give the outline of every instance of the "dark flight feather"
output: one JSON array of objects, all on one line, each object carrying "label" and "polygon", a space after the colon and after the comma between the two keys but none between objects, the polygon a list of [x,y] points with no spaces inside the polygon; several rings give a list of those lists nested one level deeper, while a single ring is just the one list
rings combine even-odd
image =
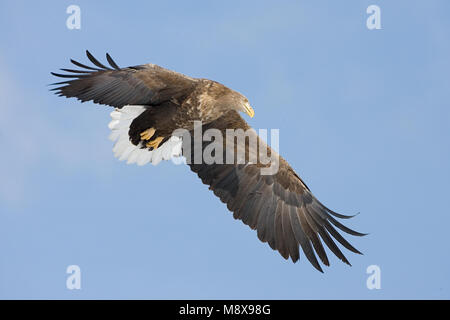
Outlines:
[{"label": "dark flight feather", "polygon": [[108,53],[106,53],[106,57],[108,62],[114,69],[119,70],[120,70],[120,67],[119,67]]},{"label": "dark flight feather", "polygon": [[97,71],[101,71],[102,69],[95,68],[88,66],[87,66],[76,61],[72,59],[70,59],[70,62],[79,67],[90,70]]},{"label": "dark flight feather", "polygon": [[79,74],[71,74],[77,70],[65,69],[70,74],[51,73],[52,75],[63,78],[73,78],[73,80],[56,84],[66,84],[53,90],[59,95],[68,97],[75,97],[82,102],[89,101],[96,103],[108,105],[119,108],[125,105],[143,105],[156,106],[161,104],[174,98],[181,99],[185,97],[192,92],[196,84],[196,80],[178,73],[151,64],[133,67],[123,68],[119,68],[112,58],[107,54],[108,63],[115,69],[108,68],[97,60],[90,52],[86,50],[86,54],[88,58],[97,68],[88,66],[72,59],[70,61],[77,66],[85,70],[78,71]]},{"label": "dark flight feather", "polygon": [[86,54],[88,58],[93,64],[102,69],[111,70],[111,69],[102,64],[87,50],[86,49]]},{"label": "dark flight feather", "polygon": [[61,68],[60,70],[73,73],[84,73],[88,74],[92,72],[91,71],[87,71],[79,70],[69,69]]},{"label": "dark flight feather", "polygon": [[[259,173],[261,168],[259,164],[222,165],[216,164],[191,164],[191,169],[198,174],[204,184],[208,184],[213,191],[222,201],[226,203],[229,210],[233,212],[233,217],[241,220],[251,228],[257,230],[257,235],[260,240],[269,244],[272,249],[277,250],[286,259],[291,258],[295,263],[300,257],[299,247],[309,261],[317,270],[323,272],[318,260],[317,255],[325,266],[329,266],[330,262],[322,242],[343,262],[350,264],[347,259],[335,243],[333,238],[347,249],[355,253],[360,253],[334,229],[332,225],[354,236],[363,236],[364,234],[355,231],[339,223],[333,216],[341,217],[348,220],[351,216],[342,215],[330,210],[317,200],[303,182],[284,159],[280,157],[280,167],[277,173],[273,175],[263,176]],[[220,129],[225,136],[225,130],[229,128],[234,129],[240,128],[246,130],[250,128],[237,112],[231,110],[229,113],[203,127],[203,131],[213,128]],[[205,141],[204,148],[209,144]]]}]

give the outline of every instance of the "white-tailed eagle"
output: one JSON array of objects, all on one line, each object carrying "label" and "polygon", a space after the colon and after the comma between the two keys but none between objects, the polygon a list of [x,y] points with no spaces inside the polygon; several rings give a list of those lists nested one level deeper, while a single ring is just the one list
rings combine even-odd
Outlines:
[{"label": "white-tailed eagle", "polygon": [[[70,61],[80,69],[61,69],[65,74],[51,73],[65,80],[54,84],[58,86],[52,89],[60,96],[74,97],[83,102],[88,101],[113,107],[109,126],[112,131],[110,138],[116,142],[113,149],[117,158],[141,165],[148,163],[156,164],[175,156],[184,155],[189,166],[226,206],[233,214],[233,218],[241,220],[252,229],[256,229],[258,238],[280,253],[286,259],[296,262],[300,256],[299,246],[316,270],[323,271],[315,255],[320,258],[323,264],[329,266],[329,261],[323,243],[343,262],[350,264],[335,242],[355,253],[360,253],[335,228],[354,236],[364,235],[341,224],[336,218],[347,219],[351,217],[334,212],[317,200],[303,181],[282,157],[278,158],[278,170],[272,174],[262,174],[261,169],[267,167],[267,163],[248,161],[250,155],[258,152],[250,144],[250,140],[262,141],[238,113],[243,112],[253,118],[254,112],[245,96],[213,80],[193,78],[150,64],[120,68],[107,53],[108,66],[101,63],[87,51],[87,56],[94,66],[85,65],[73,60]],[[204,130],[215,129],[225,134],[228,129],[241,129],[250,133],[243,145],[245,160],[239,162],[236,157],[232,162],[210,163],[194,161],[192,152],[186,156],[183,138],[172,134],[177,129],[184,129],[192,133],[196,121],[201,121]],[[261,143],[268,155],[276,154],[268,145]],[[204,140],[199,147],[205,149],[209,144]],[[231,150],[224,140],[224,152]],[[190,147],[196,154],[193,141]],[[237,152],[237,148],[232,147],[232,152]]]}]

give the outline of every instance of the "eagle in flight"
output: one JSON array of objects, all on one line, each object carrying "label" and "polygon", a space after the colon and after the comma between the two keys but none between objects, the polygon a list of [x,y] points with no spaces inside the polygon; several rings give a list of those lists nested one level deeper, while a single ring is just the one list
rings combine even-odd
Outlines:
[{"label": "eagle in flight", "polygon": [[[233,218],[241,220],[252,229],[256,229],[258,238],[280,253],[286,259],[291,258],[294,263],[300,258],[300,247],[311,264],[318,270],[323,272],[318,260],[317,255],[325,266],[330,265],[323,243],[344,263],[351,265],[335,242],[335,240],[348,250],[360,254],[335,228],[354,236],[364,236],[342,224],[335,218],[346,219],[353,217],[334,212],[318,201],[303,181],[281,156],[277,156],[278,166],[276,172],[264,175],[261,170],[269,165],[260,161],[249,161],[249,156],[259,152],[249,141],[255,138],[260,149],[273,156],[277,153],[263,142],[239,114],[243,112],[253,118],[254,111],[245,96],[215,81],[191,77],[151,64],[120,68],[107,53],[106,56],[109,66],[104,65],[86,51],[87,56],[93,65],[89,66],[73,60],[69,60],[80,69],[60,69],[66,73],[50,73],[65,80],[53,84],[55,93],[68,98],[74,97],[83,102],[88,101],[113,107],[111,114],[112,120],[109,124],[111,131],[110,139],[116,141],[113,149],[115,156],[122,160],[140,165],[148,163],[157,164],[162,160],[168,160],[173,157],[184,156],[189,166],[226,206],[233,214]],[[204,149],[208,147],[208,141],[202,141],[197,148],[192,140],[187,146],[182,137],[172,134],[176,129],[183,129],[192,133],[197,122],[201,120],[202,130],[215,129],[225,134],[228,129],[242,129],[250,135],[240,146],[228,145],[226,138],[223,142],[225,151],[244,151],[244,159],[235,156],[231,161],[209,163],[194,160],[196,148]],[[194,155],[184,153],[190,146]]]}]

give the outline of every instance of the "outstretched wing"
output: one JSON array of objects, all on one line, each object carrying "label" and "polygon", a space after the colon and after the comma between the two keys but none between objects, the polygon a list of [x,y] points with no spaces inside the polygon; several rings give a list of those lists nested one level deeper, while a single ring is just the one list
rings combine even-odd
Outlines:
[{"label": "outstretched wing", "polygon": [[67,72],[63,74],[51,72],[55,76],[68,79],[64,81],[51,84],[59,86],[52,89],[60,96],[70,97],[74,97],[83,102],[88,101],[120,108],[126,105],[159,105],[164,102],[175,99],[183,100],[183,98],[190,94],[194,88],[197,80],[152,64],[141,65],[132,67],[120,68],[107,53],[106,57],[110,66],[105,66],[96,59],[86,50],[87,56],[94,66],[88,66],[71,59],[70,61],[82,70],[66,69],[60,69]]},{"label": "outstretched wing", "polygon": [[[193,151],[188,158],[191,170],[197,173],[203,183],[209,185],[214,194],[222,200],[233,213],[234,219],[240,219],[251,228],[257,230],[257,235],[260,240],[269,244],[272,249],[277,250],[286,259],[291,258],[294,263],[300,258],[299,246],[301,247],[306,257],[315,268],[323,272],[321,267],[316,257],[318,255],[323,264],[329,266],[329,261],[323,243],[341,260],[350,265],[347,259],[336,244],[334,239],[347,249],[355,253],[361,253],[344,239],[336,229],[355,236],[361,236],[365,234],[354,231],[341,224],[336,218],[346,219],[352,217],[339,214],[329,209],[317,200],[300,178],[283,158],[279,157],[279,168],[276,173],[269,175],[263,175],[261,169],[267,166],[260,162],[252,163],[248,161],[250,154],[258,152],[256,147],[251,145],[252,135],[259,142],[259,138],[254,130],[249,132],[249,138],[245,140],[245,149],[246,159],[244,163],[220,164],[195,164],[194,160],[195,147],[193,141],[191,147]],[[225,135],[226,129],[251,129],[236,111],[231,111],[215,121],[203,126],[204,131],[211,128],[218,129]],[[236,152],[236,146],[226,146],[224,141],[224,153],[232,149]],[[261,148],[267,148],[266,153],[277,155],[263,142]],[[205,141],[202,146],[202,151],[211,143]]]}]

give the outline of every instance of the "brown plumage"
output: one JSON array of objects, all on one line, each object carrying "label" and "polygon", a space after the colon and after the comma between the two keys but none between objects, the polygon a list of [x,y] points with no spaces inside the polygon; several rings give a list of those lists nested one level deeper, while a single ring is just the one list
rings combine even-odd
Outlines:
[{"label": "brown plumage", "polygon": [[[280,156],[278,161],[279,169],[275,174],[263,175],[260,169],[269,166],[260,161],[259,154],[262,148],[268,155],[277,154],[261,141],[255,132],[250,130],[248,138],[242,146],[246,156],[242,163],[236,159],[231,163],[226,164],[212,163],[195,163],[192,153],[184,152],[196,148],[192,140],[189,146],[183,139],[183,153],[190,167],[214,193],[233,213],[234,218],[241,220],[252,229],[256,229],[258,238],[280,253],[286,260],[290,257],[295,263],[300,257],[299,246],[315,269],[323,271],[315,255],[328,267],[329,262],[323,243],[343,262],[350,264],[333,240],[337,240],[344,248],[356,253],[361,253],[341,236],[336,229],[355,236],[364,235],[346,227],[334,218],[347,219],[351,217],[339,214],[329,209],[317,200],[306,185],[285,160]],[[119,110],[125,106],[134,105],[143,106],[143,112],[133,119],[129,127],[127,139],[134,145],[144,149],[155,150],[159,148],[171,137],[174,130],[182,128],[192,132],[195,120],[202,120],[203,132],[211,128],[220,130],[224,136],[227,129],[251,129],[238,112],[245,112],[253,117],[253,112],[246,98],[241,94],[228,88],[217,82],[205,79],[196,79],[150,64],[120,68],[107,53],[107,60],[111,67],[104,66],[87,51],[88,57],[95,67],[88,66],[72,60],[70,61],[83,70],[60,69],[68,73],[63,74],[51,73],[56,76],[66,78],[66,81],[55,83],[58,87],[51,89],[61,96],[74,97],[83,102],[88,101],[112,106]],[[224,138],[222,159],[230,147],[235,154],[239,146],[229,146]],[[256,148],[249,143],[252,138],[261,143]],[[208,146],[209,142],[204,141],[199,145],[203,150]],[[250,163],[250,155],[256,155],[257,161]]]}]

